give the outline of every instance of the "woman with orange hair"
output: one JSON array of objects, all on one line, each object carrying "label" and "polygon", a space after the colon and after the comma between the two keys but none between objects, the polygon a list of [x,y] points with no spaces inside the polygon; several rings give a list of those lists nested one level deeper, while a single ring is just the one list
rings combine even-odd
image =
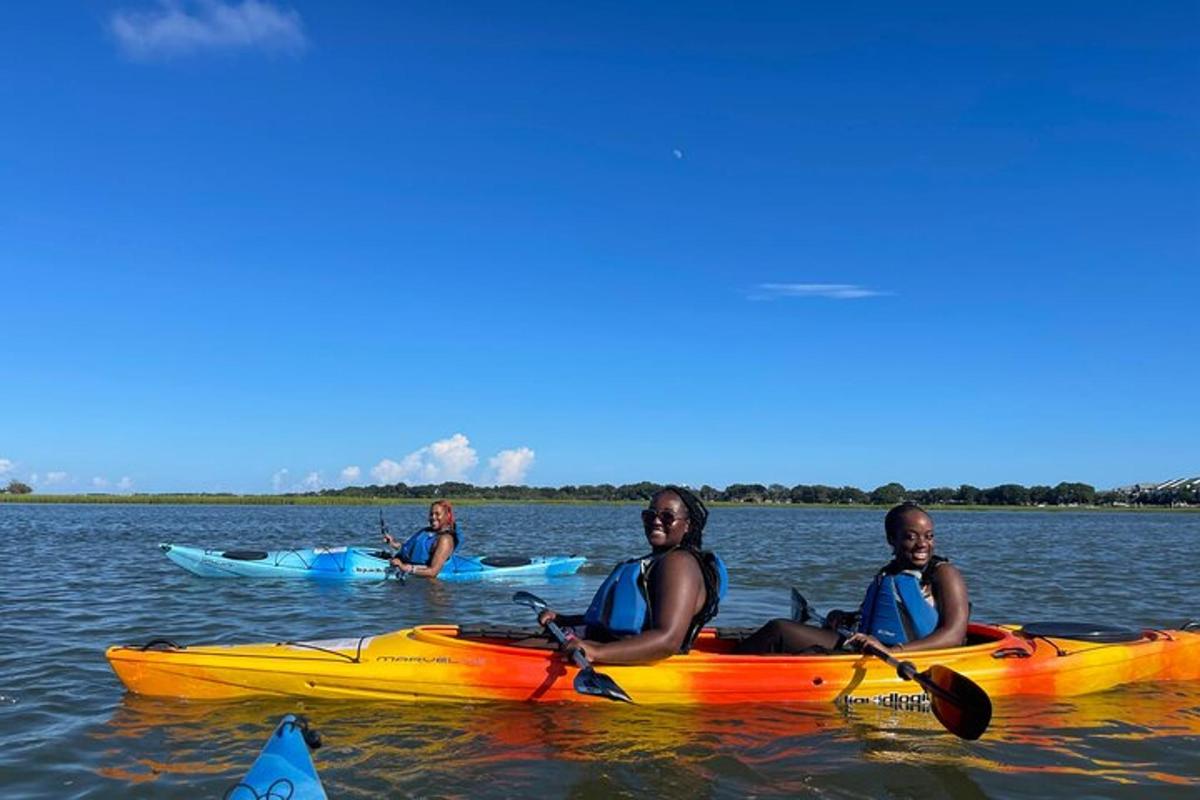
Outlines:
[{"label": "woman with orange hair", "polygon": [[416,532],[401,544],[389,533],[385,532],[383,538],[391,548],[399,547],[399,553],[390,560],[390,565],[400,572],[434,579],[450,559],[460,542],[452,506],[448,502],[440,500],[434,502],[430,507],[428,519],[430,525]]}]

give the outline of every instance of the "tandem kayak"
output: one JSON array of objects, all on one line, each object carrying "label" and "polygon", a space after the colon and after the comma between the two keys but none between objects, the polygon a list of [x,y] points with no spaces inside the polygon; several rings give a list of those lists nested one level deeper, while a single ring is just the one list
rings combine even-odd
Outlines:
[{"label": "tandem kayak", "polygon": [[326,800],[327,796],[312,761],[309,750],[320,746],[320,739],[316,732],[309,729],[305,719],[288,713],[281,720],[247,774],[223,796],[229,800],[256,800],[260,798],[289,798],[293,800]]},{"label": "tandem kayak", "polygon": [[[185,647],[161,639],[144,646],[120,646],[107,649],[108,662],[128,689],[139,694],[202,699],[225,699],[264,694],[316,698],[435,702],[494,701],[599,701],[572,689],[577,669],[555,652],[514,646],[515,641],[533,632],[471,630],[459,626],[430,625],[374,636],[324,641]],[[869,703],[924,707],[926,695],[877,658],[864,655],[735,655],[730,651],[738,639],[717,629],[704,629],[689,652],[647,665],[599,665],[638,704],[709,704],[807,702]],[[969,677],[993,697],[1021,695],[1065,696],[1105,690],[1121,684],[1200,679],[1200,632],[1185,630],[1136,630],[1128,642],[1089,641],[1022,630],[1019,626],[971,624],[965,646],[904,654],[922,671],[937,663]]]},{"label": "tandem kayak", "polygon": [[[389,551],[351,546],[269,551],[204,549],[163,543],[158,545],[170,560],[192,573],[206,577],[278,577],[336,581],[351,580],[384,580],[398,577],[394,570],[389,570]],[[504,577],[550,577],[574,574],[587,559],[577,556],[503,557],[467,556],[453,554],[437,577],[447,582]]]}]

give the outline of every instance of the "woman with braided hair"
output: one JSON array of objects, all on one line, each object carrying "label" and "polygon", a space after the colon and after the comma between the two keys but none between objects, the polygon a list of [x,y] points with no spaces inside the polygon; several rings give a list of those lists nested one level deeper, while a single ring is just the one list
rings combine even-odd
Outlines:
[{"label": "woman with braided hair", "polygon": [[568,655],[578,648],[590,660],[612,664],[640,663],[657,660],[688,650],[701,627],[717,614],[719,601],[723,598],[729,581],[722,561],[714,554],[702,549],[702,536],[709,512],[701,500],[685,487],[668,486],[653,494],[648,508],[641,513],[645,536],[652,550],[648,555],[619,563],[599,589],[584,615],[558,615],[549,610],[541,612],[539,623],[555,620],[573,633],[564,649]]}]

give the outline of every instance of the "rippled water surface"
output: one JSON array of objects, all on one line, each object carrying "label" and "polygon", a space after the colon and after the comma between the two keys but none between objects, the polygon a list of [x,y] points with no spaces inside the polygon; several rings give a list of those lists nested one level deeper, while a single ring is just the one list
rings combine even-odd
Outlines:
[{"label": "rippled water surface", "polygon": [[[306,582],[213,580],[192,576],[165,560],[157,542],[263,549],[376,542],[378,509],[342,507],[3,506],[0,516],[0,796],[21,797],[220,797],[250,765],[281,713],[304,712],[326,739],[314,758],[331,797],[691,796],[938,797],[1194,797],[1200,789],[1200,684],[1142,685],[1070,700],[997,700],[992,726],[980,742],[960,742],[924,712],[820,706],[671,709],[610,705],[492,705],[439,706],[258,700],[235,703],[191,703],[127,695],[102,658],[105,646],[165,636],[185,643],[267,641],[376,633],[424,621],[529,624],[529,610],[509,603],[514,583],[313,585]],[[1061,618],[1167,627],[1194,616],[1200,566],[1200,514],[943,512],[935,514],[939,552],[951,556],[967,577],[977,620],[1018,622]],[[855,605],[872,571],[887,558],[879,510],[714,509],[705,540],[731,564],[732,590],[719,619],[721,625],[749,625],[788,613],[788,587],[796,585],[819,607]],[[520,583],[564,610],[581,610],[613,563],[645,549],[635,506],[475,506],[458,509],[467,552],[506,555],[577,553],[592,559],[579,576]],[[424,508],[404,505],[386,510],[394,532],[422,525]]]}]

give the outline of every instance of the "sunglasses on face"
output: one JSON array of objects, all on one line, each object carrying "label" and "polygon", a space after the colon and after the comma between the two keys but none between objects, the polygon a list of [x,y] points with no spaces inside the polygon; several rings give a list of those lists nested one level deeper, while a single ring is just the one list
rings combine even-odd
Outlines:
[{"label": "sunglasses on face", "polygon": [[644,525],[649,526],[653,525],[656,518],[661,522],[664,527],[669,527],[678,520],[686,520],[686,516],[677,517],[674,513],[668,510],[656,511],[652,509],[647,509],[640,512]]}]

